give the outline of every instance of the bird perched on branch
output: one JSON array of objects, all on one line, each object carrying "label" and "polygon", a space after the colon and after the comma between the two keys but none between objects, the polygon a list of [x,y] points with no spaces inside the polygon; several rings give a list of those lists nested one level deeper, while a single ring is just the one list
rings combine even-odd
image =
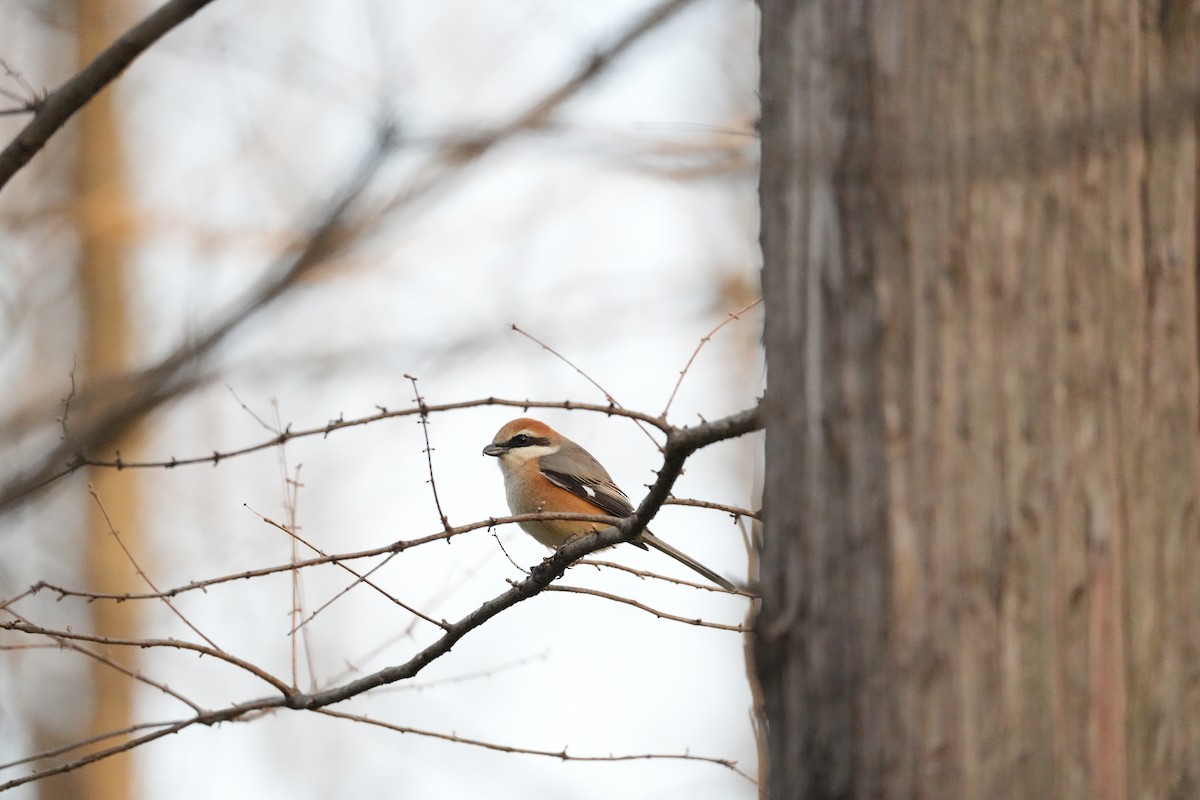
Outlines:
[{"label": "bird perched on branch", "polygon": [[[546,512],[565,512],[627,517],[635,512],[626,494],[617,487],[603,466],[585,449],[540,421],[520,417],[504,425],[482,452],[486,455],[496,457],[504,477],[508,505],[514,514]],[[609,527],[599,522],[558,520],[520,522],[521,527],[543,545],[556,548],[580,536]],[[737,590],[731,582],[658,538],[648,531],[644,531],[629,543],[644,549],[649,546],[673,558],[728,591]]]}]

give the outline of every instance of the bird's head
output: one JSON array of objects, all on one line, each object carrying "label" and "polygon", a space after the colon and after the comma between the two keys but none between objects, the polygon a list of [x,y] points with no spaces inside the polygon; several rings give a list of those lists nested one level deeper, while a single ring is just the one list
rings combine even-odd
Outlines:
[{"label": "bird's head", "polygon": [[558,451],[564,440],[562,436],[543,422],[528,418],[518,418],[507,423],[497,432],[490,444],[483,448],[482,453],[489,456],[499,457],[501,464],[515,465],[533,458],[538,458]]}]

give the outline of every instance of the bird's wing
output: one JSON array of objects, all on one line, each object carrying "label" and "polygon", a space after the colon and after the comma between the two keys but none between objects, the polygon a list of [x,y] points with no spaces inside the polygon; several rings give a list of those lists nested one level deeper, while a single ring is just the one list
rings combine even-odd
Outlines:
[{"label": "bird's wing", "polygon": [[627,497],[619,488],[609,481],[597,481],[557,471],[543,467],[540,472],[555,485],[592,504],[601,512],[610,516],[623,517],[632,515],[634,510]]},{"label": "bird's wing", "polygon": [[[596,507],[598,511],[610,516],[625,517],[632,515],[634,510],[627,497],[617,486],[609,481],[594,481],[544,468],[540,472],[555,485],[569,492]],[[628,543],[645,550],[648,546],[638,538]]]}]

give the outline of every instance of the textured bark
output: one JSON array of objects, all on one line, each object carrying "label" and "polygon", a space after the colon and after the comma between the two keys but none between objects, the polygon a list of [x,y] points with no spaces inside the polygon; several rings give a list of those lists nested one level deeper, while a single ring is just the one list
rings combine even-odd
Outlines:
[{"label": "textured bark", "polygon": [[762,231],[768,372],[766,530],[757,646],[771,735],[771,797],[1084,798],[1186,798],[1200,795],[1200,327],[1197,323],[1197,9],[1189,2],[974,0],[962,3],[764,0],[762,4]]}]

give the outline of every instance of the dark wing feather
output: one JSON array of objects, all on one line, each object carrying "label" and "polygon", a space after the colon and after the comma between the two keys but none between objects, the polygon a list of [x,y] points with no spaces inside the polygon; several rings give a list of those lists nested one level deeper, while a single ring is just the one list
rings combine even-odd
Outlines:
[{"label": "dark wing feather", "polygon": [[593,481],[548,469],[542,468],[541,473],[555,485],[596,506],[602,513],[616,517],[626,517],[632,515],[634,510],[628,499],[620,489],[611,483]]},{"label": "dark wing feather", "polygon": [[[542,468],[541,473],[555,485],[587,501],[608,516],[622,517],[630,516],[635,512],[626,495],[614,483],[592,481],[575,476]],[[633,541],[629,543],[644,550],[648,547],[640,541]]]}]

